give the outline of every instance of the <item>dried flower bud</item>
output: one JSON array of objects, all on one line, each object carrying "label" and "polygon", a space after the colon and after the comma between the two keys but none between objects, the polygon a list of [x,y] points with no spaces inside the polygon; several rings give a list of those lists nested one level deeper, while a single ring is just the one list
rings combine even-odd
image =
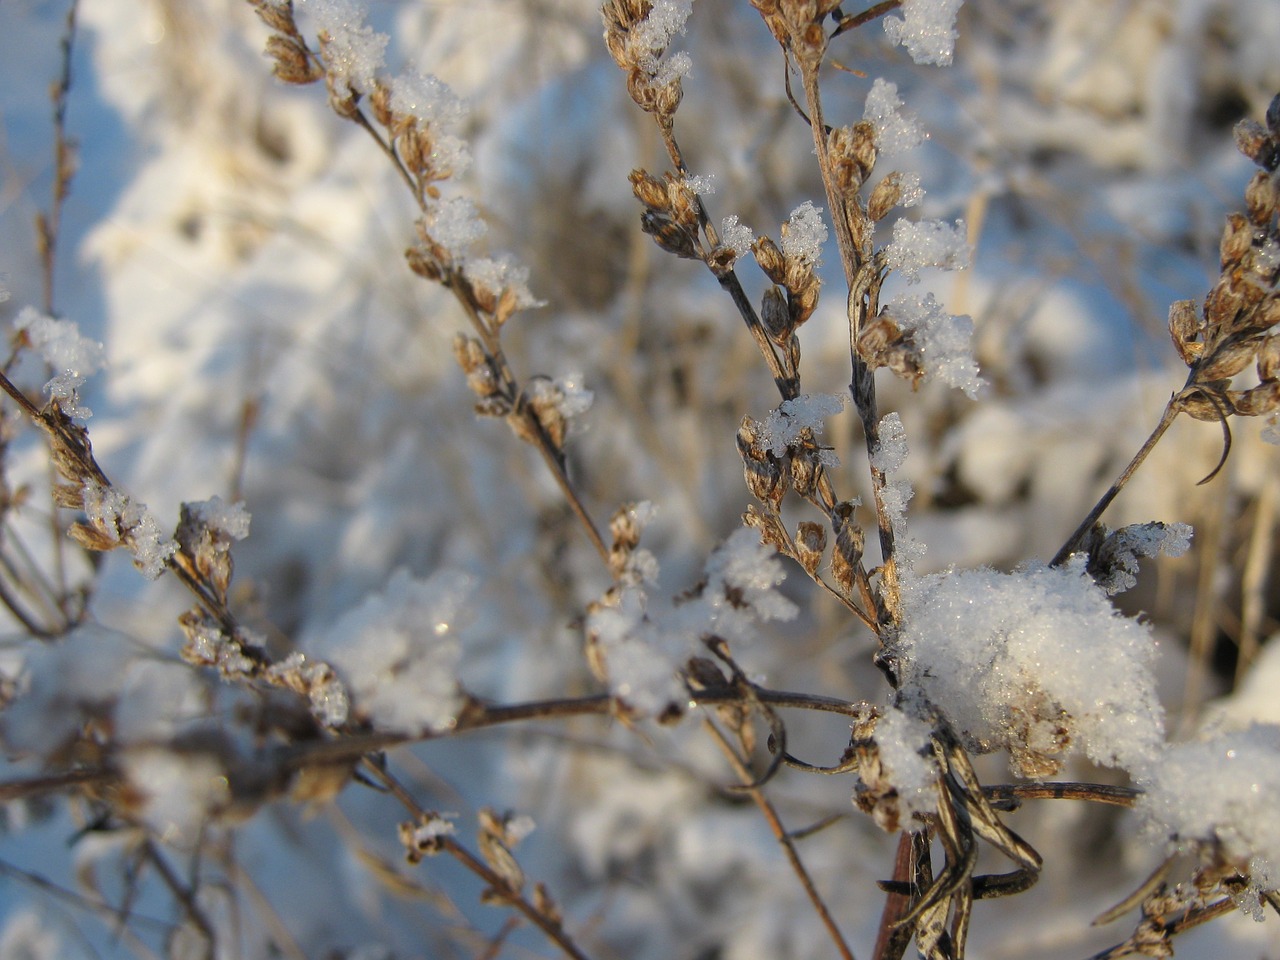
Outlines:
[{"label": "dried flower bud", "polygon": [[1254,227],[1242,214],[1232,213],[1227,218],[1220,244],[1220,257],[1222,269],[1227,270],[1241,263],[1253,245]]},{"label": "dried flower bud", "polygon": [[[1217,422],[1234,412],[1232,404],[1223,390],[1216,390],[1213,394],[1198,389],[1184,392],[1176,401],[1178,409],[1195,419],[1206,422]],[[1220,383],[1213,387],[1222,387]]]},{"label": "dried flower bud", "polygon": [[816,447],[807,446],[796,451],[790,459],[791,483],[797,495],[807,499],[813,493],[817,479],[822,468],[818,458],[818,451]]},{"label": "dried flower bud", "polygon": [[1262,125],[1251,119],[1243,119],[1237,123],[1234,129],[1234,137],[1237,148],[1245,156],[1255,163],[1265,167],[1264,159],[1273,147],[1275,140]]},{"label": "dried flower bud", "polygon": [[884,218],[898,203],[902,195],[901,174],[895,171],[884,177],[873,189],[867,203],[867,213],[871,220],[877,222]]},{"label": "dried flower bud", "polygon": [[773,284],[764,291],[761,309],[761,320],[770,337],[776,342],[785,342],[792,333],[789,308],[780,288]]},{"label": "dried flower bud", "polygon": [[810,282],[801,290],[787,297],[791,323],[793,327],[798,328],[810,318],[815,310],[819,300],[821,284],[817,278],[811,276]]},{"label": "dried flower bud", "polygon": [[1277,380],[1280,373],[1280,336],[1270,336],[1262,339],[1257,353],[1256,368],[1259,379],[1263,382],[1269,382]]},{"label": "dried flower bud", "polygon": [[729,681],[716,663],[708,658],[700,657],[691,657],[685,667],[685,674],[691,688],[695,690],[718,689],[729,685]]},{"label": "dried flower bud", "polygon": [[783,284],[786,276],[786,261],[781,251],[773,240],[766,236],[761,236],[752,243],[752,250],[757,263],[766,276],[775,284]]},{"label": "dried flower bud", "polygon": [[299,40],[276,34],[268,38],[266,46],[266,54],[274,61],[272,72],[277,78],[286,83],[302,85],[314,82],[323,76],[323,70],[308,57],[306,49]]},{"label": "dried flower bud", "polygon": [[1266,227],[1275,215],[1280,204],[1280,187],[1271,176],[1262,171],[1257,171],[1245,189],[1246,206],[1250,220],[1258,227]]},{"label": "dried flower bud", "polygon": [[864,181],[869,178],[874,169],[877,160],[876,135],[875,127],[871,122],[864,120],[853,125],[853,156],[862,171],[862,177]]},{"label": "dried flower bud", "polygon": [[1255,337],[1243,340],[1229,341],[1220,345],[1197,369],[1197,379],[1207,381],[1227,380],[1239,373],[1255,358],[1259,341]]},{"label": "dried flower bud", "polygon": [[373,114],[378,123],[385,127],[390,128],[396,118],[390,104],[391,93],[389,87],[378,79],[375,83],[375,88],[370,98],[370,103]]},{"label": "dried flower bud", "polygon": [[772,546],[780,552],[785,553],[788,549],[786,532],[781,520],[776,513],[762,514],[755,505],[749,505],[742,516],[743,525],[756,530],[760,533],[762,543]]},{"label": "dried flower bud", "polygon": [[1274,137],[1280,138],[1280,92],[1274,96],[1269,105],[1265,115],[1265,119],[1267,126]]},{"label": "dried flower bud", "polygon": [[294,35],[298,33],[294,18],[292,3],[279,4],[265,0],[253,0],[253,5],[255,12],[265,25],[271,29],[289,35]]},{"label": "dried flower bud", "polygon": [[775,512],[779,507],[787,489],[786,477],[783,470],[785,465],[767,451],[761,451],[755,447],[754,425],[749,417],[744,417],[737,436],[737,445],[743,462],[745,482],[752,495],[762,503],[771,506]]},{"label": "dried flower bud", "polygon": [[700,259],[694,239],[687,230],[670,220],[666,215],[657,213],[652,210],[646,210],[641,217],[642,230],[653,238],[660,248],[679,257],[687,259]]},{"label": "dried flower bud", "polygon": [[1266,416],[1280,410],[1280,381],[1270,380],[1243,392],[1230,394],[1230,401],[1233,407],[1233,412],[1242,416]]},{"label": "dried flower bud", "polygon": [[852,595],[856,571],[861,561],[865,544],[864,534],[853,519],[855,504],[851,501],[844,501],[836,505],[831,515],[831,524],[836,536],[831,563],[832,575],[846,595]]},{"label": "dried flower bud", "polygon": [[811,577],[815,577],[826,545],[826,534],[825,529],[821,524],[809,521],[801,521],[798,526],[795,540],[797,555],[796,559]]},{"label": "dried flower bud", "polygon": [[655,178],[642,169],[634,169],[629,176],[635,197],[648,208],[660,211],[667,211],[669,207],[669,197],[666,184],[662,181]]},{"label": "dried flower bud", "polygon": [[1190,299],[1173,302],[1169,309],[1168,322],[1171,338],[1183,362],[1189,366],[1193,364],[1203,352],[1204,344],[1197,341],[1201,333],[1201,321],[1195,302]]}]

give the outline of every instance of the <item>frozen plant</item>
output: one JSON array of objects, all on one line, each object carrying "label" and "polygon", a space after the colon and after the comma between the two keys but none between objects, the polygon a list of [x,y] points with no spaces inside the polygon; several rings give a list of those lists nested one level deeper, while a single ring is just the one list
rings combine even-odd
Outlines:
[{"label": "frozen plant", "polygon": [[[1171,248],[1108,259],[1112,284],[1136,304],[1191,277],[1206,200],[1180,225],[1133,201],[1132,183],[1082,171],[1041,101],[1019,119],[1007,89],[1076,18],[1081,4],[1014,21],[946,0],[890,0],[863,8],[782,0],[702,10],[687,2],[612,0],[584,27],[573,14],[315,0],[249,0],[256,24],[201,3],[170,5],[162,30],[109,0],[86,6],[99,96],[154,149],[94,236],[94,297],[74,307],[103,348],[62,320],[58,228],[76,168],[67,110],[77,21],[68,21],[55,97],[51,206],[36,218],[40,296],[24,289],[1,384],[11,408],[0,427],[0,599],[11,641],[0,653],[7,878],[41,904],[57,942],[7,906],[0,953],[218,957],[480,955],[807,957],[950,960],[1029,949],[1046,924],[1070,953],[1106,895],[1135,928],[1099,957],[1170,953],[1181,932],[1224,915],[1277,909],[1277,840],[1265,822],[1277,759],[1274,727],[1246,722],[1169,742],[1197,708],[1156,697],[1181,644],[1203,668],[1237,638],[1241,671],[1278,612],[1266,594],[1276,560],[1269,469],[1239,418],[1276,418],[1279,104],[1236,128],[1237,147],[1258,168],[1222,237],[1208,297],[1176,301],[1169,328],[1186,376],[1137,454],[1068,539],[1101,477],[1133,453],[1117,395],[1159,381],[1088,324],[1086,299],[1041,318],[1057,234],[1087,230],[1088,191]],[[1045,870],[1088,876],[1098,902],[1044,888],[1033,910],[1020,897]],[[1157,72],[1133,84],[1143,94],[1167,84],[1192,30],[1161,30]],[[91,438],[77,394],[109,349],[113,362]],[[1034,228],[1044,194],[1067,184],[1071,231]],[[1200,134],[1195,181],[1240,179]],[[1220,482],[1194,490],[1202,436],[1220,440]],[[1067,349],[1113,362],[1104,385],[1064,370]],[[997,479],[961,466],[984,443],[1011,463]],[[165,84],[111,67],[158,50]],[[1203,73],[1251,92],[1243,54]],[[1140,825],[1094,819],[1095,804],[1135,807]],[[1161,439],[1181,413],[1213,424],[1199,433]],[[623,71],[616,88],[600,81],[591,48]],[[879,18],[894,45],[850,42]],[[973,74],[939,81],[929,66],[957,61]],[[1171,135],[1144,129],[1143,149],[1161,153]],[[641,112],[623,121],[612,98],[625,91]],[[1186,574],[1194,518],[1197,572]],[[143,277],[138,256],[167,264]]]}]

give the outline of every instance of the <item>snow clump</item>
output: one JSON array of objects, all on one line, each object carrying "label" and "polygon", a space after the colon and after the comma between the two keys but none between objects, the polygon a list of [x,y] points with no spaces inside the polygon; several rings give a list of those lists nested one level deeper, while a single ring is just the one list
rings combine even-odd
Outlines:
[{"label": "snow clump", "polygon": [[102,344],[83,337],[74,321],[44,316],[31,307],[24,307],[14,321],[15,328],[23,333],[30,344],[56,374],[44,386],[44,390],[60,407],[65,414],[75,420],[83,422],[92,417],[92,411],[79,403],[77,391],[85,382],[88,377],[102,368],[105,361],[105,352]]},{"label": "snow clump", "polygon": [[954,23],[963,0],[904,0],[902,7],[903,18],[885,17],[884,22],[885,33],[892,43],[904,46],[915,63],[947,66],[952,62],[957,34]]},{"label": "snow clump", "polygon": [[1163,716],[1150,667],[1156,648],[1148,625],[1120,615],[1084,570],[1082,557],[1062,567],[1031,566],[1009,574],[985,569],[954,571],[902,580],[903,623],[897,645],[904,668],[904,689],[913,688],[953,723],[970,748],[978,752],[1009,749],[1017,772],[1034,777],[1055,774],[1066,755],[1082,751],[1092,762],[1138,772],[1149,768],[1163,741]]},{"label": "snow clump", "polygon": [[309,647],[308,655],[329,664],[337,673],[351,699],[351,712],[380,730],[415,735],[426,731],[437,732],[452,728],[465,701],[456,677],[462,650],[457,635],[458,621],[465,613],[474,586],[471,578],[459,572],[439,572],[424,580],[414,579],[403,569],[395,574],[382,592],[369,597],[342,616]]}]

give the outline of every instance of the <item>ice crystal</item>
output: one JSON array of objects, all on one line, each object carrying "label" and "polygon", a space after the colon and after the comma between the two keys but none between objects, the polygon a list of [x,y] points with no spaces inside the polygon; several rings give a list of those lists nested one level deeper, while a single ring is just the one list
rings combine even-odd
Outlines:
[{"label": "ice crystal", "polygon": [[735,258],[743,257],[748,253],[755,238],[754,233],[747,225],[741,223],[738,215],[731,215],[723,218],[721,225],[721,240],[724,245],[733,251]]},{"label": "ice crystal", "polygon": [[967,316],[955,316],[945,311],[931,293],[922,297],[903,294],[893,298],[884,310],[915,343],[925,380],[939,380],[975,399],[986,382],[978,374],[978,367],[970,349],[974,328],[972,320]]},{"label": "ice crystal", "polygon": [[822,208],[816,208],[811,201],[806,201],[793,210],[782,231],[781,249],[785,256],[796,259],[816,267],[822,263],[822,249],[828,237],[827,228],[822,218]]},{"label": "ice crystal", "polygon": [[367,95],[372,92],[376,75],[382,69],[389,36],[375,31],[365,23],[364,5],[354,0],[298,0],[299,7],[314,18],[318,30],[327,36],[324,51],[327,71],[335,89],[341,94]]},{"label": "ice crystal", "polygon": [[15,328],[23,333],[32,347],[56,373],[44,386],[44,390],[60,407],[67,416],[80,421],[89,420],[93,411],[79,403],[77,390],[89,377],[104,365],[105,353],[102,345],[81,335],[74,321],[43,316],[32,307],[24,307],[14,321]]},{"label": "ice crystal", "polygon": [[[864,119],[872,123],[875,129],[875,141],[878,152],[887,156],[903,153],[916,147],[926,139],[927,135],[914,114],[902,110],[903,102],[899,97],[896,84],[877,77],[867,95],[864,110]],[[918,176],[914,183],[918,190],[919,181]]]},{"label": "ice crystal", "polygon": [[952,62],[957,34],[954,23],[963,0],[904,0],[902,7],[903,18],[884,17],[885,33],[894,44],[903,45],[915,63],[945,66]]},{"label": "ice crystal", "polygon": [[[775,457],[783,457],[789,444],[794,444],[805,430],[811,430],[816,438],[824,432],[826,419],[841,412],[850,398],[843,394],[803,394],[790,400],[784,401],[761,422],[755,426],[760,445],[769,448]],[[831,455],[829,465],[838,465],[838,460]]]},{"label": "ice crystal", "polygon": [[157,521],[144,505],[112,488],[89,481],[82,490],[83,507],[87,518],[94,528],[111,540],[125,545],[132,551],[135,564],[148,579],[157,579],[164,571],[168,560],[177,550],[177,544],[163,533]]},{"label": "ice crystal", "polygon": [[516,309],[526,309],[542,306],[546,303],[534,296],[528,286],[529,269],[508,255],[501,255],[497,257],[469,259],[464,263],[464,273],[471,282],[478,287],[485,287],[497,293],[509,289],[514,296]]},{"label": "ice crystal", "polygon": [[959,220],[953,225],[934,220],[915,222],[900,218],[894,225],[892,240],[885,249],[886,262],[889,268],[900,272],[911,283],[918,282],[920,269],[931,267],[953,270],[964,269],[969,265],[971,251],[966,239],[965,221]]},{"label": "ice crystal", "polygon": [[[1257,890],[1273,890],[1280,886],[1280,823],[1274,815],[1274,798],[1280,794],[1280,726],[1257,723],[1245,729],[1216,733],[1198,741],[1169,746],[1152,766],[1138,807],[1152,832],[1162,834],[1171,846],[1188,841],[1218,849],[1248,875],[1254,893],[1241,906],[1256,906]],[[1261,920],[1260,909],[1254,917]]]},{"label": "ice crystal", "polygon": [[871,457],[872,466],[885,473],[895,472],[901,468],[908,454],[905,429],[898,412],[891,412],[881,419],[879,425],[879,439]]}]

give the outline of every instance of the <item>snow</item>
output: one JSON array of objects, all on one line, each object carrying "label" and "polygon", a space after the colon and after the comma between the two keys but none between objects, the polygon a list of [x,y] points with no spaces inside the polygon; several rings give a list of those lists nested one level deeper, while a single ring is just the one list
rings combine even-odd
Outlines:
[{"label": "snow", "polygon": [[77,389],[106,364],[103,345],[81,335],[75,322],[43,316],[32,307],[24,307],[14,320],[14,328],[23,333],[32,347],[57,374],[44,385],[44,390],[71,419],[85,422],[92,416],[92,411],[79,403]]},{"label": "snow", "polygon": [[907,665],[907,687],[919,690],[980,753],[1005,748],[1025,775],[1054,774],[1066,757],[1080,752],[1096,763],[1139,773],[1149,769],[1163,741],[1163,711],[1157,699],[1151,665],[1156,652],[1150,629],[1140,621],[1122,617],[1077,563],[1058,568],[1030,566],[1010,574],[984,570],[961,570],[906,579],[903,584],[903,625],[897,646]]},{"label": "snow", "polygon": [[884,473],[893,473],[900,470],[908,455],[906,432],[900,416],[896,411],[883,416],[878,425],[878,442],[871,455],[872,466]]},{"label": "snow", "polygon": [[1217,850],[1251,878],[1252,894],[1241,905],[1260,922],[1264,916],[1258,900],[1258,890],[1273,890],[1280,886],[1280,826],[1274,816],[1273,800],[1280,788],[1280,725],[1255,724],[1244,729],[1208,735],[1198,740],[1170,746],[1151,770],[1139,807],[1149,829],[1171,848],[1190,840]]},{"label": "snow", "polygon": [[[333,666],[350,697],[352,713],[384,729],[412,734],[451,728],[464,701],[458,687],[457,668],[462,653],[458,621],[465,616],[475,582],[459,572],[439,572],[421,581],[400,569],[383,589],[337,619],[326,632],[307,645],[309,655]],[[321,704],[322,713],[334,720],[342,711],[328,694]]]},{"label": "snow", "polygon": [[[891,156],[907,152],[920,145],[928,137],[917,117],[909,111],[904,111],[897,85],[882,78],[876,78],[866,98],[863,118],[874,125],[876,147],[880,154]],[[915,186],[919,186],[918,176]]]},{"label": "snow", "polygon": [[883,21],[885,33],[891,42],[905,47],[915,63],[946,66],[951,64],[957,35],[955,21],[963,0],[904,0],[901,8],[904,17],[886,16]]},{"label": "snow", "polygon": [[943,309],[932,293],[921,296],[901,294],[891,299],[884,310],[905,333],[909,333],[917,347],[925,380],[939,380],[975,399],[986,383],[980,376],[971,346],[974,330],[973,320],[966,316],[953,316]]},{"label": "snow", "polygon": [[[869,632],[765,547],[733,532],[749,499],[731,443],[744,410],[759,413],[780,456],[811,427],[838,497],[870,499],[859,423],[814,399],[774,411],[779,396],[732,304],[700,264],[672,263],[639,234],[625,171],[655,160],[653,123],[631,105],[590,5],[299,4],[299,25],[310,43],[329,16],[336,96],[384,84],[436,141],[436,162],[454,166],[442,232],[472,284],[547,309],[512,317],[502,343],[522,387],[590,418],[565,449],[569,477],[598,525],[621,503],[657,504],[622,577],[632,597],[590,619],[612,582],[534,451],[473,411],[449,345],[468,322],[451,296],[402,269],[420,211],[366,131],[333,116],[324,89],[273,83],[249,5],[196,0],[143,11],[124,0],[81,4],[68,125],[81,159],[63,215],[52,312],[102,348],[108,371],[71,388],[115,495],[93,490],[89,506],[126,552],[145,512],[157,551],[187,502],[236,559],[229,601],[300,691],[246,689],[247,661],[213,624],[184,632],[174,620],[193,603],[174,576],[152,584],[120,556],[96,563],[51,534],[46,447],[10,403],[5,414],[3,585],[56,634],[59,542],[72,613],[84,597],[87,623],[66,636],[36,640],[5,610],[0,678],[8,782],[99,755],[155,784],[126,784],[138,827],[83,834],[82,805],[61,795],[6,805],[2,860],[114,908],[103,921],[14,880],[0,904],[1,951],[112,957],[199,946],[172,893],[134,855],[144,830],[176,841],[162,851],[239,957],[291,956],[469,954],[503,930],[504,912],[463,895],[443,921],[421,899],[453,888],[457,864],[399,865],[392,799],[352,781],[334,801],[226,802],[215,777],[259,771],[248,759],[342,737],[351,727],[447,732],[460,693],[505,703],[624,691],[646,710],[506,726],[388,750],[387,764],[423,806],[447,806],[460,843],[472,844],[478,809],[527,811],[539,826],[518,855],[531,880],[544,881],[588,955],[829,956],[831,948],[756,809],[722,798],[733,777],[699,721],[663,726],[646,719],[670,700],[690,710],[675,671],[715,633],[750,674],[777,688],[893,704],[876,733],[889,776],[915,811],[931,803],[925,712],[885,688]],[[915,699],[930,691],[997,752],[976,763],[984,784],[1006,779],[1005,754],[1027,775],[1100,779],[1081,765],[1093,753],[1112,756],[1153,796],[1149,829],[1072,801],[1030,801],[1008,822],[1045,854],[1046,873],[1034,892],[975,909],[970,956],[1090,956],[1106,945],[1088,923],[1174,845],[1209,857],[1221,832],[1237,865],[1271,870],[1270,812],[1241,801],[1274,765],[1270,707],[1276,676],[1270,640],[1241,688],[1211,670],[1222,718],[1165,754],[1149,674],[1159,675],[1171,729],[1191,730],[1198,704],[1180,704],[1200,569],[1212,574],[1223,623],[1237,621],[1240,577],[1276,468],[1254,425],[1239,423],[1225,473],[1196,488],[1222,450],[1217,426],[1179,421],[1104,518],[1111,527],[1184,523],[1200,531],[1188,562],[1124,552],[1143,567],[1137,588],[1118,596],[1026,560],[1051,555],[1142,440],[1185,375],[1164,334],[1141,321],[1209,289],[1220,225],[1253,171],[1230,141],[1240,110],[1260,121],[1273,88],[1280,23],[1267,0],[1168,6],[1083,0],[1009,18],[967,17],[950,72],[914,67],[906,54],[940,55],[952,25],[935,5],[937,36],[906,36],[924,4],[894,14],[908,50],[841,36],[830,53],[870,79],[824,69],[830,123],[871,122],[882,162],[929,130],[899,182],[925,224],[946,222],[943,255],[892,246],[900,262],[880,293],[924,355],[938,335],[925,390],[880,376],[879,412],[900,411],[911,459],[899,465],[887,421],[881,437],[910,640],[932,672],[905,676]],[[809,132],[785,103],[777,44],[748,6],[697,9],[682,27],[660,6],[650,41],[687,48],[699,65],[674,122],[687,162],[718,175],[711,222],[736,211],[724,248],[744,257],[758,225],[821,195]],[[56,77],[63,4],[0,4],[6,200],[0,211],[4,322],[45,298],[31,224],[51,196],[49,83]],[[872,952],[893,841],[846,819],[797,845],[859,957]],[[786,240],[823,283],[820,305],[802,332],[801,390],[810,398],[847,393],[849,348],[841,265],[824,252],[822,215],[812,206]],[[786,768],[768,786],[789,830],[844,813],[854,777],[814,777]],[[1181,958],[1278,955],[1280,925],[1227,916],[1175,942]],[[841,722],[784,710],[793,754],[817,763],[839,759]],[[447,605],[449,570],[475,579],[442,638],[409,619]],[[28,349],[9,375],[35,401],[63,367]],[[583,662],[586,626],[618,626],[601,680]],[[960,262],[958,216],[976,244],[971,273],[935,278],[926,270]],[[502,943],[512,955],[553,951],[528,923]],[[679,48],[649,64],[668,80],[692,62]],[[825,519],[791,497],[783,523]],[[903,299],[911,267],[935,296]],[[757,304],[763,280],[741,263],[743,290]],[[765,722],[755,713],[756,761],[766,761]],[[911,571],[906,533],[930,551]],[[1224,748],[1258,767],[1248,781]],[[872,554],[876,520],[858,508]],[[172,939],[140,918],[181,925]],[[476,160],[462,170],[462,135]]]},{"label": "snow", "polygon": [[298,0],[298,9],[314,18],[318,32],[323,31],[328,37],[325,52],[327,72],[339,93],[367,95],[373,91],[375,78],[383,69],[386,50],[390,40],[388,36],[375,31],[365,23],[365,6],[357,0]]},{"label": "snow", "polygon": [[822,263],[822,248],[828,237],[827,227],[821,216],[823,209],[815,207],[811,201],[806,201],[792,211],[782,230],[781,250],[785,256],[816,267]]},{"label": "snow", "polygon": [[720,237],[724,245],[733,251],[736,258],[741,258],[748,253],[755,238],[755,234],[748,225],[742,223],[736,214],[724,217],[721,223]]},{"label": "snow", "polygon": [[899,271],[911,284],[919,281],[919,271],[927,267],[935,267],[950,270],[960,270],[970,266],[971,251],[966,239],[966,226],[962,220],[951,224],[936,220],[914,221],[899,219],[894,224],[892,241],[885,249],[886,263],[890,269]]},{"label": "snow", "polygon": [[[760,446],[768,448],[775,457],[784,457],[788,446],[795,443],[802,433],[811,430],[816,438],[825,432],[825,420],[843,411],[849,399],[846,394],[803,394],[790,400],[784,401],[762,421],[755,422],[755,430]],[[832,456],[827,458],[832,466],[838,465],[838,461]]]}]

